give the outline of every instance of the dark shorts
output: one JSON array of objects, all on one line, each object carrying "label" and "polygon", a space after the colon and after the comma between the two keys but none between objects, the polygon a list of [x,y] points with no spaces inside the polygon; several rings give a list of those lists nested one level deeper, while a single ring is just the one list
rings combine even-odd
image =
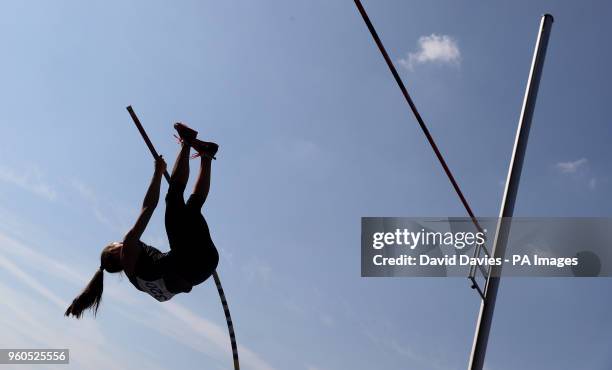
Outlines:
[{"label": "dark shorts", "polygon": [[166,198],[165,225],[171,251],[176,262],[178,272],[194,286],[209,278],[218,265],[219,257],[217,250],[211,238],[207,223],[201,212],[204,201],[203,197],[192,193],[187,202],[184,201],[185,184],[179,184],[171,181]]}]

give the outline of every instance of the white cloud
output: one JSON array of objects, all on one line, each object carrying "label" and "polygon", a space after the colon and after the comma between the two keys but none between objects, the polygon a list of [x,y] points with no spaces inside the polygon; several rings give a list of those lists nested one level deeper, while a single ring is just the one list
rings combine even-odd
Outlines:
[{"label": "white cloud", "polygon": [[120,234],[125,233],[129,228],[131,226],[129,221],[130,215],[136,219],[138,209],[133,210],[127,207],[116,205],[100,197],[92,187],[77,179],[73,179],[70,184],[77,192],[78,195],[86,202],[95,218],[97,220],[102,224],[111,230]]},{"label": "white cloud", "polygon": [[266,284],[271,281],[272,277],[272,269],[269,264],[265,261],[256,257],[248,260],[245,264],[242,270],[246,281],[250,283],[262,284]]},{"label": "white cloud", "polygon": [[14,238],[0,232],[0,250],[4,256],[14,256],[26,261],[31,264],[34,270],[38,271],[42,271],[50,275],[66,281],[83,281],[85,276],[76,272],[71,268],[66,265],[35,250],[35,248],[27,246]]},{"label": "white cloud", "polygon": [[[118,310],[132,321],[155,331],[194,351],[202,354],[207,357],[209,361],[215,360],[224,363],[231,360],[231,350],[230,343],[226,328],[200,316],[181,304],[174,302],[157,303],[157,309],[148,309],[137,314],[133,314],[122,308]],[[241,366],[245,368],[257,370],[275,370],[261,356],[240,342],[238,346]]]},{"label": "white cloud", "polygon": [[447,35],[442,35],[432,34],[428,36],[421,36],[418,41],[419,49],[415,52],[408,53],[407,58],[401,58],[398,63],[411,71],[417,64],[433,63],[457,65],[461,62],[461,54],[456,40]]},{"label": "white cloud", "polygon": [[[144,356],[136,356],[134,351],[128,350],[115,345],[112,340],[106,337],[100,324],[93,320],[69,320],[62,317],[60,311],[56,311],[37,295],[26,289],[16,288],[7,283],[0,282],[0,294],[3,298],[3,303],[0,309],[0,324],[3,329],[0,333],[0,342],[9,343],[11,347],[24,348],[70,348],[70,361],[73,367],[81,369],[104,369],[133,370],[143,368],[157,370],[163,370]],[[26,370],[33,370],[40,369],[39,365],[25,365],[19,368]]]},{"label": "white cloud", "polygon": [[[0,250],[3,257],[15,257],[14,259],[2,258],[0,255],[0,266],[34,290],[52,302],[61,305],[65,310],[67,303],[40,284],[16,264],[12,260],[16,260],[28,264],[28,271],[34,271],[41,272],[51,277],[57,278],[78,288],[83,288],[94,272],[94,270],[84,273],[79,272],[68,265],[44,254],[37,251],[34,246],[29,246],[0,231]],[[132,305],[136,303],[133,295],[128,295],[116,290],[108,290],[103,293],[107,296],[127,304]],[[75,295],[79,292],[75,289],[74,293]]]},{"label": "white cloud", "polygon": [[[27,289],[0,281],[0,294],[3,298],[3,304],[0,308],[0,325],[4,330],[0,331],[0,341],[16,347],[70,348],[70,361],[82,369],[92,369],[109,368],[121,370],[133,369],[142,367],[124,366],[128,359],[134,357],[133,353],[117,348],[106,338],[97,322],[93,320],[66,320],[61,315],[68,304],[40,280],[13,261],[3,255],[8,251],[13,252],[12,247],[29,249],[29,251],[18,250],[14,255],[33,257],[33,259],[23,258],[28,265],[37,265],[52,260],[23,245],[16,243],[9,237],[0,234],[2,240],[3,254],[0,258],[0,272],[12,275],[18,283],[24,284]],[[74,272],[66,273],[59,262],[54,262],[47,266],[42,266],[53,275],[71,279],[79,275]],[[144,358],[139,358],[139,362],[147,363],[146,368],[162,370]],[[35,370],[36,366],[23,368]],[[70,281],[75,284],[81,281]],[[7,241],[9,246],[4,246]]]},{"label": "white cloud", "polygon": [[453,368],[447,365],[448,361],[445,357],[442,351],[434,348],[433,351],[427,351],[422,348],[418,349],[418,343],[414,344],[402,343],[390,337],[389,333],[394,325],[389,320],[375,321],[363,321],[356,324],[361,327],[362,333],[364,338],[368,339],[377,350],[402,356],[411,362],[419,364],[418,368],[425,368],[435,370],[445,370]]},{"label": "white cloud", "polygon": [[0,166],[0,180],[14,185],[22,189],[30,192],[50,201],[57,199],[57,194],[50,185],[45,182],[43,173],[37,166],[31,166],[24,168],[19,171],[3,166]]},{"label": "white cloud", "polygon": [[[202,339],[205,338],[216,346],[230,358],[230,344],[226,329],[219,326],[214,323],[199,316],[187,308],[177,303],[172,302],[168,302],[160,306],[173,316],[172,321],[175,327],[177,320],[185,325],[185,330],[178,330],[176,339],[198,351],[202,351],[202,346],[196,344],[198,338]],[[239,353],[243,367],[256,370],[274,370],[274,368],[248,347],[239,344]]]},{"label": "white cloud", "polygon": [[22,283],[26,285],[33,290],[56,305],[60,308],[64,308],[68,306],[67,302],[63,300],[42,284],[36,279],[12,262],[3,256],[0,255],[0,268],[10,273]]},{"label": "white cloud", "polygon": [[273,148],[278,154],[279,158],[283,158],[284,160],[289,161],[293,164],[297,162],[300,163],[305,163],[309,164],[315,162],[319,162],[323,158],[328,159],[330,155],[317,143],[307,139],[290,137],[280,141],[275,142]]},{"label": "white cloud", "polygon": [[585,158],[581,158],[574,161],[563,162],[559,162],[555,164],[554,168],[561,174],[566,176],[570,176],[573,180],[578,182],[582,186],[586,186],[590,191],[595,191],[598,185],[598,179],[593,174],[589,166],[589,160]]},{"label": "white cloud", "polygon": [[73,180],[71,184],[77,191],[77,192],[86,202],[90,204],[93,213],[97,220],[111,228],[115,228],[109,217],[102,212],[100,208],[100,203],[97,196],[92,188],[81,182],[77,180]]},{"label": "white cloud", "polygon": [[587,158],[582,158],[574,161],[564,162],[560,162],[555,165],[556,169],[557,169],[562,173],[566,174],[575,173],[581,168],[584,168],[588,162]]}]

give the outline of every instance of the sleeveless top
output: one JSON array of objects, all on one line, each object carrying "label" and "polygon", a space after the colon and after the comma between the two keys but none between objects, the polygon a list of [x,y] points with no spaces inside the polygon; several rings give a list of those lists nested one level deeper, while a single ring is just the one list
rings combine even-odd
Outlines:
[{"label": "sleeveless top", "polygon": [[163,302],[170,300],[175,295],[182,292],[190,292],[192,287],[188,282],[179,275],[175,256],[170,252],[164,253],[153,247],[139,241],[141,249],[138,259],[136,263],[134,276],[128,276],[129,280],[137,289],[150,295],[158,301]]}]

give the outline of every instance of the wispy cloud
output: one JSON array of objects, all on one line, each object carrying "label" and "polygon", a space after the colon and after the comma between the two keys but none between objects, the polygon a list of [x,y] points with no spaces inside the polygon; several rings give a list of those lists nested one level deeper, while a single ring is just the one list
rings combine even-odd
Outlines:
[{"label": "wispy cloud", "polygon": [[5,257],[0,255],[0,267],[11,274],[21,282],[43,297],[47,299],[56,305],[61,308],[67,307],[67,303],[49,289],[42,284],[36,279]]},{"label": "wispy cloud", "polygon": [[[127,214],[127,207],[120,207],[102,199],[100,197],[92,187],[77,179],[73,179],[70,184],[80,197],[90,208],[96,220],[110,229],[120,234],[126,232],[129,226]],[[137,215],[136,208],[133,213],[134,217]]]},{"label": "wispy cloud", "polygon": [[[162,304],[157,304],[156,309],[148,309],[135,314],[125,308],[113,307],[133,322],[155,331],[175,341],[185,347],[204,355],[210,361],[214,360],[222,363],[231,358],[230,342],[227,333],[227,329],[197,314],[182,304],[170,301]],[[256,370],[276,370],[257,353],[243,343],[239,343],[240,362],[243,367]]]},{"label": "wispy cloud", "polygon": [[77,192],[90,206],[93,213],[97,220],[106,225],[112,228],[115,228],[115,226],[111,221],[110,217],[108,217],[102,212],[100,207],[100,203],[97,196],[92,188],[81,182],[77,180],[74,180],[70,183]]},{"label": "wispy cloud", "polygon": [[14,256],[26,261],[34,267],[34,270],[38,271],[41,269],[46,273],[52,276],[57,277],[67,281],[83,279],[83,275],[75,272],[73,269],[62,263],[39,252],[35,248],[28,246],[14,238],[4,233],[0,232],[0,250],[4,256]]},{"label": "wispy cloud", "polygon": [[[93,271],[89,274],[79,272],[63,262],[39,252],[35,247],[26,244],[0,231],[0,251],[5,258],[4,260],[0,260],[0,266],[44,297],[64,308],[67,307],[66,301],[57,296],[46,288],[17,265],[14,261],[18,261],[28,266],[28,271],[41,272],[47,276],[56,278],[68,283],[74,287],[81,287],[93,276]],[[123,294],[121,291],[109,290],[105,292],[105,296],[109,296],[126,304],[135,304],[134,296]]]},{"label": "wispy cloud", "polygon": [[0,166],[0,181],[12,184],[26,191],[30,192],[47,200],[52,201],[57,198],[57,193],[46,181],[42,170],[36,166],[27,166],[19,170],[17,170],[4,166]]},{"label": "wispy cloud", "polygon": [[246,281],[250,283],[263,284],[267,284],[271,280],[272,276],[272,269],[270,265],[265,261],[258,258],[252,258],[246,262],[242,270]]},{"label": "wispy cloud", "polygon": [[[3,252],[0,256],[0,272],[10,274],[16,280],[9,285],[4,278],[0,283],[0,294],[3,298],[3,303],[0,309],[0,326],[4,327],[0,334],[0,340],[13,346],[20,346],[26,348],[34,346],[49,348],[69,348],[71,352],[71,362],[84,369],[112,368],[122,370],[141,368],[126,365],[126,361],[117,361],[118,357],[126,360],[135,355],[115,346],[112,341],[107,340],[99,325],[94,320],[65,320],[60,316],[67,304],[62,298],[30,271],[33,264],[49,272],[49,275],[70,279],[73,284],[81,282],[72,280],[78,273],[66,270],[59,262],[43,256],[34,250],[14,241],[6,235],[0,234]],[[144,358],[139,358],[139,362],[147,362],[147,368],[162,370],[157,366]],[[15,256],[29,257],[21,259],[19,265],[8,257],[11,253]],[[60,315],[50,317],[50,312]],[[24,370],[37,368],[25,366]],[[40,267],[40,263],[50,263]],[[23,289],[20,284],[29,289]]]},{"label": "wispy cloud", "polygon": [[572,161],[564,162],[560,162],[556,163],[554,167],[557,171],[563,175],[570,176],[582,184],[582,186],[586,185],[589,190],[595,190],[598,184],[598,180],[592,173],[589,167],[589,162],[587,158],[582,158]]},{"label": "wispy cloud", "polygon": [[421,36],[418,41],[418,51],[408,53],[407,57],[399,59],[399,64],[412,71],[417,64],[431,63],[459,65],[461,58],[461,54],[457,43],[455,39],[448,35],[442,35],[433,34],[426,36]]},{"label": "wispy cloud", "polygon": [[[434,370],[448,370],[450,367],[442,363],[443,360],[439,353],[430,353],[426,355],[421,352],[423,351],[415,351],[409,344],[401,344],[397,341],[393,339],[377,339],[381,341],[378,344],[382,346],[385,350],[390,351],[414,363],[419,363],[422,368],[426,368]],[[384,337],[386,334],[378,334],[379,337]],[[372,340],[371,334],[369,337]]]},{"label": "wispy cloud", "polygon": [[[330,304],[329,297],[324,296],[318,289],[314,289],[311,291],[302,290],[299,297],[293,296],[289,293],[283,294],[283,299],[280,303],[287,311],[301,319],[312,320],[313,318],[318,319],[323,326],[323,330],[328,330],[336,326],[339,318],[338,313],[333,310],[333,304]],[[308,296],[309,298],[305,304],[304,297]]]},{"label": "wispy cloud", "polygon": [[[27,290],[16,288],[4,282],[0,282],[0,294],[3,298],[3,303],[0,309],[0,324],[3,329],[0,333],[0,341],[14,347],[70,348],[70,363],[79,369],[104,369],[133,370],[143,368],[161,370],[161,368],[143,356],[138,356],[132,351],[125,350],[116,345],[106,337],[98,322],[91,320],[71,320],[50,318],[49,312],[55,312],[54,305],[49,306],[35,294],[33,295]],[[38,365],[25,365],[19,368],[26,370],[32,370],[39,369]],[[129,364],[131,359],[137,359],[137,365]]]},{"label": "wispy cloud", "polygon": [[583,168],[587,165],[588,161],[586,158],[581,158],[579,159],[574,161],[564,162],[558,162],[554,167],[562,173],[567,174],[576,173],[579,169]]},{"label": "wispy cloud", "polygon": [[[186,344],[193,343],[187,334],[191,334],[197,342],[197,338],[205,338],[216,345],[218,349],[224,352],[226,356],[230,356],[229,347],[229,340],[225,329],[199,316],[187,308],[177,303],[170,302],[160,306],[173,316],[172,321],[178,320],[191,329],[186,331],[181,331],[180,338],[175,338]],[[273,370],[275,369],[259,355],[248,347],[241,345],[239,349],[241,358],[245,368],[257,370]],[[202,346],[197,346],[196,350],[202,351]]]},{"label": "wispy cloud", "polygon": [[331,154],[326,151],[317,143],[308,139],[292,137],[289,137],[284,140],[277,141],[272,144],[279,157],[292,163],[308,163],[317,162],[324,158],[328,159]]}]

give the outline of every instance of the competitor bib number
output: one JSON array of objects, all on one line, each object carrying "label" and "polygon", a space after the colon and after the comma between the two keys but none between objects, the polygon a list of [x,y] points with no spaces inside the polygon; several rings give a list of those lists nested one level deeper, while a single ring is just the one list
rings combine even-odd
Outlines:
[{"label": "competitor bib number", "polygon": [[148,281],[137,278],[138,283],[141,290],[147,293],[157,300],[161,302],[165,302],[172,298],[176,294],[167,290],[163,279],[160,279],[152,281]]}]

